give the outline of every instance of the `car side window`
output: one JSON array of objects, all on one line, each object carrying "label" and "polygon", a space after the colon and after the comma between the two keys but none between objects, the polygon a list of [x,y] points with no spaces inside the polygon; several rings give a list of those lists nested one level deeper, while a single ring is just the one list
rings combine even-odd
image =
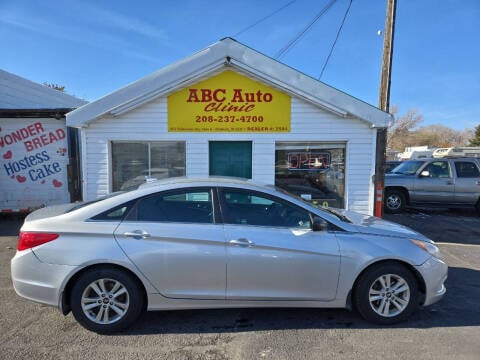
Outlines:
[{"label": "car side window", "polygon": [[138,201],[134,210],[128,217],[127,220],[157,222],[170,222],[193,223],[214,223],[212,196],[211,189],[181,189],[174,191],[170,191],[159,193],[143,198]]},{"label": "car side window", "polygon": [[223,189],[222,194],[222,206],[225,222],[231,224],[237,224],[276,227],[290,227],[311,228],[311,220],[309,212],[286,201],[269,195],[246,190],[230,189]]},{"label": "car side window", "polygon": [[434,178],[449,178],[450,174],[449,165],[447,161],[434,161],[426,166],[423,170],[429,171],[429,177]]},{"label": "car side window", "polygon": [[131,201],[130,202],[117,206],[111,209],[97,215],[91,218],[91,220],[102,221],[115,221],[122,220],[131,208],[135,202]]},{"label": "car side window", "polygon": [[480,172],[478,168],[474,162],[466,161],[455,161],[455,167],[457,174],[458,178],[473,178],[480,177]]}]

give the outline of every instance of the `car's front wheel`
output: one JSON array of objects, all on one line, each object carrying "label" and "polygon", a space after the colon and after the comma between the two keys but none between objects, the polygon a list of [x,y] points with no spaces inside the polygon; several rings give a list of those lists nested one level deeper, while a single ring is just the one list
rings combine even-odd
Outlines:
[{"label": "car's front wheel", "polygon": [[405,208],[406,204],[406,200],[404,195],[401,191],[397,190],[387,190],[386,193],[385,197],[385,201],[384,201],[387,212],[392,213],[398,213],[402,212]]},{"label": "car's front wheel", "polygon": [[145,300],[142,289],[135,278],[126,272],[113,268],[94,268],[82,274],[73,286],[71,294],[71,304],[72,312],[76,320],[84,327],[89,330],[99,333],[107,333],[119,331],[125,329],[138,319],[144,309]]},{"label": "car's front wheel", "polygon": [[391,264],[384,264],[370,268],[360,277],[354,290],[354,299],[356,307],[360,314],[368,321],[380,324],[393,324],[404,320],[418,307],[418,288],[416,279],[410,270],[400,264],[393,263]]}]

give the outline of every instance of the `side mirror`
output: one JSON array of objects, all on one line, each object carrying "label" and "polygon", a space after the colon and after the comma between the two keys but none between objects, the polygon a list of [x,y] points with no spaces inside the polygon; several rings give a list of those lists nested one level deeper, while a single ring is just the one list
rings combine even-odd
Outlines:
[{"label": "side mirror", "polygon": [[430,176],[430,172],[426,170],[425,170],[420,173],[420,177],[428,177]]},{"label": "side mirror", "polygon": [[327,231],[328,227],[328,223],[322,218],[318,217],[314,217],[313,219],[313,223],[312,230],[315,231]]}]

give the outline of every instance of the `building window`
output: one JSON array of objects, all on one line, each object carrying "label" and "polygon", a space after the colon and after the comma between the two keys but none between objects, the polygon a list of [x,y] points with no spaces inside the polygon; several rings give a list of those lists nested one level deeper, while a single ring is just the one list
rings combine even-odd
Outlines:
[{"label": "building window", "polygon": [[112,191],[126,190],[134,187],[144,182],[148,178],[160,179],[165,178],[185,175],[185,142],[175,141],[141,142],[126,142],[116,141],[111,143],[112,153]]},{"label": "building window", "polygon": [[284,189],[305,199],[320,205],[343,208],[344,206],[345,188],[345,143],[301,142],[277,142],[275,154],[275,184]]}]

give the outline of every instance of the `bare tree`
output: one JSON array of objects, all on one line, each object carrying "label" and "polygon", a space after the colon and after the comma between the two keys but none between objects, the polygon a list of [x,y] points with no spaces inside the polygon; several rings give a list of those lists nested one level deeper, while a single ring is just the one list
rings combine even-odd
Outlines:
[{"label": "bare tree", "polygon": [[405,147],[410,146],[414,146],[416,140],[414,138],[414,129],[419,123],[423,121],[423,116],[419,114],[414,110],[409,110],[406,115],[398,118],[395,116],[398,110],[395,105],[392,109],[392,114],[394,117],[394,122],[390,126],[388,130],[387,137],[387,148],[398,151],[403,151]]},{"label": "bare tree", "polygon": [[[418,146],[443,147],[468,146],[470,140],[473,136],[473,132],[470,128],[462,131],[452,129],[443,125],[431,125],[424,127],[416,128],[423,120],[423,116],[414,110],[409,110],[406,115],[396,118],[397,108],[393,107],[392,115],[394,115],[395,121],[389,126],[387,138],[387,148],[396,151],[403,151],[405,147]],[[480,140],[480,126],[478,126],[476,132]]]},{"label": "bare tree", "polygon": [[431,126],[423,127],[419,128],[415,133],[416,143],[423,145],[427,145],[433,147],[444,147],[467,146],[469,142],[471,135],[471,131],[467,130],[461,131],[455,130],[443,125],[429,125]]}]

